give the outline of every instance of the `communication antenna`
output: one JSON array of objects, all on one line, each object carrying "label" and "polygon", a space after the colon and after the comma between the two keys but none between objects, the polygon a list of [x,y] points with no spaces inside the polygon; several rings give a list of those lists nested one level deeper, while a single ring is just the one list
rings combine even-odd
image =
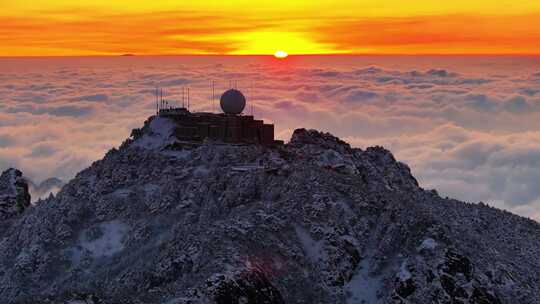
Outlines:
[{"label": "communication antenna", "polygon": [[187,94],[188,106],[188,111],[190,107],[190,90],[188,86],[187,90]]},{"label": "communication antenna", "polygon": [[216,81],[212,80],[212,112],[215,112],[215,82]]},{"label": "communication antenna", "polygon": [[250,87],[249,94],[251,108],[252,112],[252,117],[254,114],[254,96],[253,79],[250,83]]},{"label": "communication antenna", "polygon": [[160,92],[160,97],[161,103],[161,107],[162,109],[164,105],[163,102],[163,92],[161,87]]},{"label": "communication antenna", "polygon": [[186,88],[182,87],[182,107],[185,108],[185,98],[184,93],[185,89]]},{"label": "communication antenna", "polygon": [[159,109],[158,94],[158,89],[156,86],[155,90],[154,94],[155,92],[156,106],[156,114],[159,114]]}]

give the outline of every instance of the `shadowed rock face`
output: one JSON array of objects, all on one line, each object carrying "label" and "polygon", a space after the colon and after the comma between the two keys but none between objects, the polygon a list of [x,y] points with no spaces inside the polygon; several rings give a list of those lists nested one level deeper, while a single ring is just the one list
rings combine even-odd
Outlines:
[{"label": "shadowed rock face", "polygon": [[114,149],[63,187],[58,194],[25,211],[0,233],[0,303],[58,303],[80,301],[91,303],[380,303],[539,303],[540,251],[540,228],[538,223],[480,204],[468,204],[440,197],[434,192],[421,189],[406,165],[396,161],[390,152],[382,148],[355,149],[332,135],[311,130],[296,129],[290,142],[282,147],[238,146],[207,142],[200,146],[178,141],[164,130],[155,130],[147,125],[135,139],[127,140],[118,150]]},{"label": "shadowed rock face", "polygon": [[256,303],[277,304],[281,304],[285,303],[281,295],[275,286],[272,285],[264,271],[252,270],[240,274],[232,278],[221,275],[214,277],[213,280],[207,280],[207,284],[208,290],[211,290],[212,297],[217,304],[242,303]]},{"label": "shadowed rock face", "polygon": [[28,185],[26,181],[22,176],[22,172],[15,169],[9,169],[0,174],[0,218],[2,220],[11,218],[23,212],[30,204],[31,198],[28,189]]}]

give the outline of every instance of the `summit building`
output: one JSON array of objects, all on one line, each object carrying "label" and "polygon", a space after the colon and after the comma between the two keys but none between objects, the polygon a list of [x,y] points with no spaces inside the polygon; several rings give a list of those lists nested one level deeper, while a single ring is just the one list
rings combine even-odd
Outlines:
[{"label": "summit building", "polygon": [[162,99],[157,103],[157,116],[164,117],[173,120],[177,126],[174,132],[176,137],[181,140],[192,141],[203,141],[207,139],[231,143],[258,144],[266,146],[282,145],[284,141],[274,140],[274,125],[264,123],[264,121],[255,119],[253,115],[243,115],[242,113],[246,105],[246,97],[238,90],[234,89],[230,89],[223,93],[220,99],[220,105],[223,113],[195,112],[190,112],[186,107],[169,107],[167,102]]}]

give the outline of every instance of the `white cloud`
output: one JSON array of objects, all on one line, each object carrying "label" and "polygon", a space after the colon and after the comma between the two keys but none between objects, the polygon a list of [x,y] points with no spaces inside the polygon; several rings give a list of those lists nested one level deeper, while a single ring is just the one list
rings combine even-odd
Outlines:
[{"label": "white cloud", "polygon": [[286,140],[296,127],[315,128],[331,132],[361,147],[379,144],[391,149],[398,159],[408,163],[424,188],[437,188],[441,194],[468,201],[482,201],[540,220],[540,187],[536,187],[540,170],[540,117],[538,94],[538,67],[524,58],[512,60],[512,65],[469,61],[466,66],[453,59],[431,58],[431,62],[379,57],[351,57],[347,60],[315,57],[285,64],[254,58],[218,57],[200,58],[193,62],[185,57],[144,60],[134,57],[129,61],[105,58],[85,62],[78,59],[50,59],[48,64],[26,67],[23,62],[11,61],[0,76],[0,169],[15,165],[37,181],[53,176],[68,179],[95,160],[101,158],[108,149],[121,143],[129,134],[131,128],[138,127],[155,109],[153,90],[155,86],[163,86],[166,99],[181,102],[182,86],[190,86],[193,110],[212,110],[211,81],[216,80],[216,94],[225,90],[231,81],[244,91],[253,104],[255,115],[276,123],[276,135]]}]

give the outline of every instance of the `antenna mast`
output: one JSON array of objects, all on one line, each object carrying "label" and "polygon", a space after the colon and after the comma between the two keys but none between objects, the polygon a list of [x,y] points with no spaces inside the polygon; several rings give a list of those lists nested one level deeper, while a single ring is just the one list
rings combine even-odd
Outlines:
[{"label": "antenna mast", "polygon": [[215,82],[216,81],[212,80],[212,112],[215,112]]},{"label": "antenna mast", "polygon": [[160,92],[160,98],[161,108],[162,110],[164,105],[163,102],[163,92],[161,87]]},{"label": "antenna mast", "polygon": [[158,94],[158,89],[156,86],[154,93],[155,93],[156,107],[156,115],[160,114],[159,113],[159,109]]}]

